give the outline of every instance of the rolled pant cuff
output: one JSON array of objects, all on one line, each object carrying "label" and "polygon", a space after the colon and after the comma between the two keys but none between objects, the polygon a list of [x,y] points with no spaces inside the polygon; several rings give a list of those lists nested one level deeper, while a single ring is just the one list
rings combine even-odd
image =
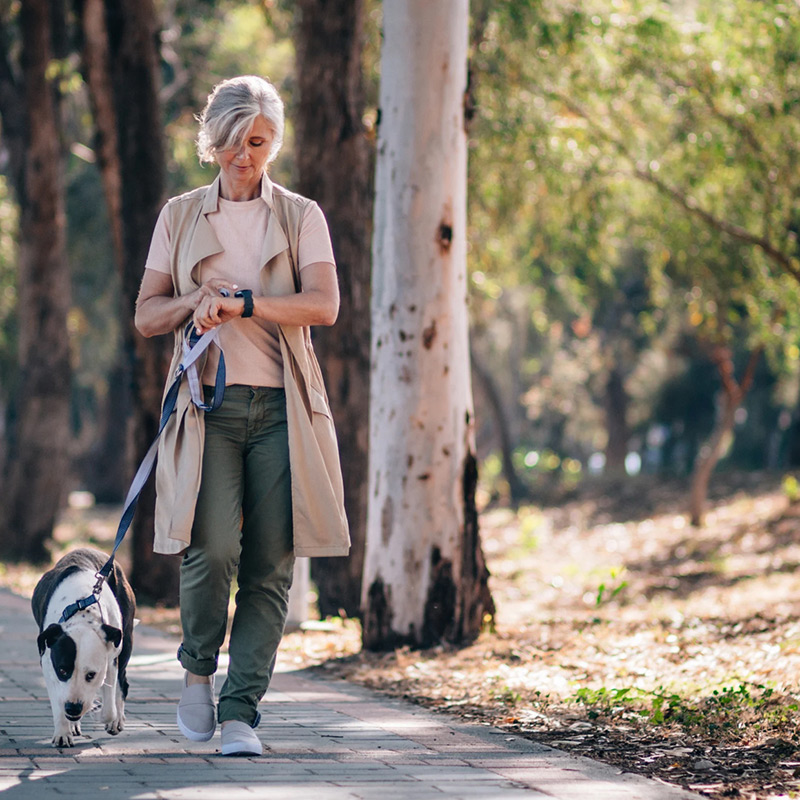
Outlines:
[{"label": "rolled pant cuff", "polygon": [[218,706],[218,721],[220,724],[226,721],[239,720],[252,727],[256,726],[260,720],[260,715],[256,709],[246,702],[232,699],[221,700]]},{"label": "rolled pant cuff", "polygon": [[188,654],[181,645],[178,649],[177,653],[177,657],[182,666],[189,672],[195,675],[202,676],[208,676],[212,675],[217,671],[218,665],[218,655],[211,659],[197,659]]}]

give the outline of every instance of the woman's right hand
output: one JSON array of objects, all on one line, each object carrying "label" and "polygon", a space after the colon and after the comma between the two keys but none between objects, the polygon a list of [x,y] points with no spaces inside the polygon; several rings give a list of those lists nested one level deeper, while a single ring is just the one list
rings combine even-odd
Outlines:
[{"label": "woman's right hand", "polygon": [[238,284],[219,278],[212,278],[203,283],[192,295],[193,301],[193,306],[192,311],[196,309],[205,297],[217,297],[222,296],[227,297],[232,296],[239,287]]},{"label": "woman's right hand", "polygon": [[145,269],[136,308],[135,324],[140,333],[147,337],[169,333],[191,316],[204,299],[231,296],[238,289],[237,285],[229,281],[217,278],[209,280],[192,292],[183,295],[175,296],[171,275],[150,269]]}]

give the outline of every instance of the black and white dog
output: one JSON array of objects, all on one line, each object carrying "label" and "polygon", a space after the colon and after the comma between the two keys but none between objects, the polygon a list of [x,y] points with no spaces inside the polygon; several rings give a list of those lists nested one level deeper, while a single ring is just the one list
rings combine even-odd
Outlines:
[{"label": "black and white dog", "polygon": [[99,594],[97,602],[79,611],[62,622],[62,615],[69,606],[79,600],[92,597],[97,573],[106,562],[106,555],[94,549],[80,548],[67,554],[39,580],[32,597],[32,610],[40,631],[37,642],[45,681],[52,709],[54,724],[53,745],[73,747],[73,737],[80,734],[80,720],[91,709],[96,696],[102,694],[102,720],[108,733],[115,735],[124,727],[124,703],[128,690],[126,668],[132,651],[135,605],[134,594],[121,568],[115,563]]}]

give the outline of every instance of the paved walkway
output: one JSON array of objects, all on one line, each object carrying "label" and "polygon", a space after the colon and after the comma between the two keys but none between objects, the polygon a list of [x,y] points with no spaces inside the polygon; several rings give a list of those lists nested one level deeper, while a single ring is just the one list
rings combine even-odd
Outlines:
[{"label": "paved walkway", "polygon": [[182,672],[175,658],[176,640],[144,626],[137,626],[125,728],[116,738],[105,733],[96,711],[83,721],[83,735],[74,748],[56,749],[51,745],[52,719],[35,643],[37,631],[27,600],[0,589],[0,790],[3,800],[45,800],[62,796],[114,800],[273,800],[509,800],[537,798],[564,800],[684,800],[698,796],[537,744],[490,727],[466,725],[351,685],[296,672],[278,672],[261,708],[263,719],[258,734],[269,748],[261,758],[225,758],[219,754],[219,737],[207,743],[190,743],[180,735],[175,720],[175,705]]}]

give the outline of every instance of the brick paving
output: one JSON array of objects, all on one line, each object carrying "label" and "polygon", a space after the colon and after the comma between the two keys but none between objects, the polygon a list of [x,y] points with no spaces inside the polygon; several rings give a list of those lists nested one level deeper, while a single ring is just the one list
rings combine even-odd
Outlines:
[{"label": "brick paving", "polygon": [[260,709],[264,718],[257,732],[268,749],[261,758],[226,758],[219,754],[219,733],[208,743],[189,743],[179,732],[174,718],[182,671],[175,658],[177,640],[141,625],[136,628],[125,729],[116,737],[106,734],[96,711],[84,718],[83,733],[73,748],[56,748],[51,745],[52,719],[35,643],[37,631],[27,599],[0,589],[0,790],[3,800],[43,800],[66,797],[118,800],[451,800],[509,800],[539,798],[554,800],[690,800],[699,796],[624,772],[616,768],[567,754],[487,726],[464,724],[343,682],[279,669]]}]

